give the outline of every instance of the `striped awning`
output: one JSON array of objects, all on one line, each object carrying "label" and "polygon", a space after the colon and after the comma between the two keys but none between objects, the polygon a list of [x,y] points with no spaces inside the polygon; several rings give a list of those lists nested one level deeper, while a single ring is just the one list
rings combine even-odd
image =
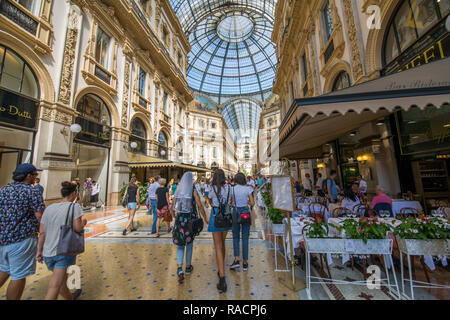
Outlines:
[{"label": "striped awning", "polygon": [[168,160],[156,158],[140,154],[128,153],[128,160],[129,158],[128,166],[132,168],[163,168],[167,167],[174,168],[174,167],[186,169],[191,171],[200,172],[211,172],[212,170],[210,169],[196,166],[182,163],[179,163]]}]

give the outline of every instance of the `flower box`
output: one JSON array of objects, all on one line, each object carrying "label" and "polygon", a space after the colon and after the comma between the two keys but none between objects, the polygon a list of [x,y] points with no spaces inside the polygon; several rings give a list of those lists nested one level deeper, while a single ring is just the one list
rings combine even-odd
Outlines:
[{"label": "flower box", "polygon": [[418,239],[405,239],[397,237],[396,238],[398,244],[399,250],[407,254],[412,255],[445,255],[449,254],[449,240],[435,239],[426,240]]},{"label": "flower box", "polygon": [[272,223],[272,230],[274,234],[284,234],[284,230],[285,230],[284,224],[276,224]]},{"label": "flower box", "polygon": [[355,254],[392,254],[392,239],[368,239],[367,243],[360,239],[324,238],[305,238],[305,242],[306,248],[309,253],[332,253]]}]

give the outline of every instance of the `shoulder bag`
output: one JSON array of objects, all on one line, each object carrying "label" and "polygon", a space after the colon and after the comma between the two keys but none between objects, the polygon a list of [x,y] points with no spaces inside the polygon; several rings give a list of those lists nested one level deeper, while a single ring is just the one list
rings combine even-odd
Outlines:
[{"label": "shoulder bag", "polygon": [[75,256],[78,254],[83,253],[85,249],[84,232],[77,233],[73,228],[73,220],[75,204],[70,203],[67,214],[65,224],[60,227],[60,234],[59,241],[57,249],[57,255],[62,256]]},{"label": "shoulder bag", "polygon": [[128,204],[128,188],[127,186],[126,193],[126,197],[124,196],[122,204],[123,207],[126,208]]},{"label": "shoulder bag", "polygon": [[240,210],[237,206],[236,201],[234,187],[233,189],[234,205],[233,212],[233,216],[235,220],[236,218],[236,223],[242,225],[251,224],[251,215],[249,210],[248,207],[246,207]]}]

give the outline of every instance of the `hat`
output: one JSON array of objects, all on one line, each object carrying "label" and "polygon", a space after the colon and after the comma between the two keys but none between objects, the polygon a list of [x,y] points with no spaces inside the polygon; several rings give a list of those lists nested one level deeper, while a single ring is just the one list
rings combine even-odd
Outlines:
[{"label": "hat", "polygon": [[20,173],[26,174],[30,174],[34,173],[38,171],[42,171],[43,170],[38,170],[34,165],[27,163],[23,163],[25,164],[21,164],[16,167],[15,172]]}]

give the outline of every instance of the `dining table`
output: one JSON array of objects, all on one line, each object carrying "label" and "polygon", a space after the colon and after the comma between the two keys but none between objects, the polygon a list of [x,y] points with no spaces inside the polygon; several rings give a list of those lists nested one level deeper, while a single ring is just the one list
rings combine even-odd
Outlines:
[{"label": "dining table", "polygon": [[401,209],[406,208],[412,208],[416,209],[420,212],[423,212],[423,209],[419,201],[406,200],[402,199],[393,199],[392,202],[392,208],[394,216],[394,217],[398,214],[400,214]]}]

